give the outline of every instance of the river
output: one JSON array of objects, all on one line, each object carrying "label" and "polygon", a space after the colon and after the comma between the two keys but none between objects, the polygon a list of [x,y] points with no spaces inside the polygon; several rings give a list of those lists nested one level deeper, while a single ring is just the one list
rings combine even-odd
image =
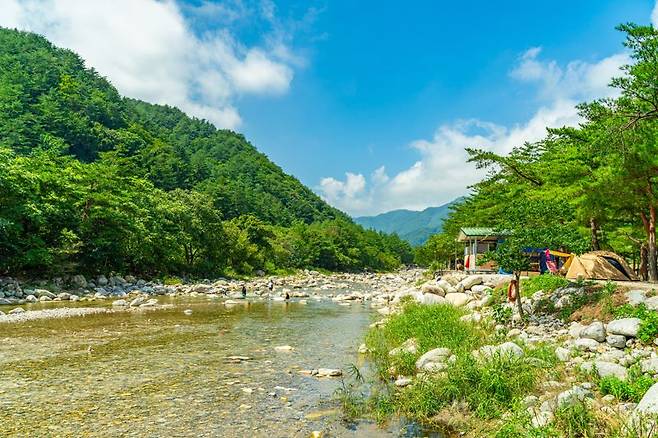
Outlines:
[{"label": "river", "polygon": [[[0,436],[128,436],[151,437],[169,436],[236,437],[309,437],[313,431],[323,431],[323,437],[416,437],[417,428],[395,424],[382,428],[368,422],[349,424],[342,421],[338,404],[332,396],[341,378],[317,378],[302,374],[301,370],[322,368],[343,368],[362,359],[355,352],[374,313],[367,304],[339,305],[328,299],[297,300],[287,303],[253,298],[232,306],[225,306],[222,301],[188,297],[160,297],[160,303],[173,305],[163,309],[98,314],[66,319],[48,319],[1,325],[0,360]],[[41,303],[22,307],[28,310],[61,306],[65,303]],[[292,345],[293,351],[276,351],[275,346]],[[248,360],[230,360],[229,356],[245,356]]]}]

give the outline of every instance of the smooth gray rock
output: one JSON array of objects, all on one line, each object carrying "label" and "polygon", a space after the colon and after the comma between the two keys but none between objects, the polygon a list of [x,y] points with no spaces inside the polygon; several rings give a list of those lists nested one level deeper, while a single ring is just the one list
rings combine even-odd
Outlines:
[{"label": "smooth gray rock", "polygon": [[596,340],[588,338],[579,338],[581,339],[576,339],[573,344],[576,348],[582,351],[595,351],[599,348],[599,344]]},{"label": "smooth gray rock", "polygon": [[596,370],[597,375],[601,378],[613,376],[625,381],[628,376],[628,372],[626,368],[621,365],[615,363],[602,361],[597,360],[593,362],[584,362],[581,366],[582,371],[590,373]]},{"label": "smooth gray rock", "polygon": [[579,386],[575,386],[570,389],[562,392],[558,394],[556,400],[558,408],[574,404],[575,403],[584,401],[587,398],[591,398],[594,396],[590,390],[583,388]]},{"label": "smooth gray rock", "polygon": [[596,340],[598,342],[604,342],[606,339],[606,331],[604,326],[602,322],[596,321],[583,329],[580,333],[580,338],[587,338]]},{"label": "smooth gray rock", "polygon": [[636,337],[640,327],[641,321],[639,318],[623,318],[621,319],[614,320],[608,323],[607,330],[608,334],[621,335],[629,337]]},{"label": "smooth gray rock", "polygon": [[625,348],[626,344],[626,337],[622,335],[611,335],[613,334],[606,336],[606,343],[612,347],[621,349]]},{"label": "smooth gray rock", "polygon": [[423,369],[424,366],[430,363],[445,363],[451,355],[451,350],[447,348],[436,348],[423,354],[416,362],[416,369]]},{"label": "smooth gray rock", "polygon": [[658,358],[651,358],[640,361],[640,365],[641,369],[643,373],[651,373],[653,374],[658,373]]}]

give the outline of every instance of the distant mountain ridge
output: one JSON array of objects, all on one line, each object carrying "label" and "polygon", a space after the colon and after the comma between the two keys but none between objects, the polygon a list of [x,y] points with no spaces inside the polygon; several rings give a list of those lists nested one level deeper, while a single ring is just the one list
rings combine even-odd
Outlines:
[{"label": "distant mountain ridge", "polygon": [[441,232],[443,223],[450,212],[450,207],[463,199],[459,198],[455,200],[437,207],[429,207],[421,211],[416,211],[403,209],[391,211],[374,216],[364,216],[354,218],[354,221],[364,227],[388,233],[396,233],[401,238],[415,246],[423,244],[431,235]]}]

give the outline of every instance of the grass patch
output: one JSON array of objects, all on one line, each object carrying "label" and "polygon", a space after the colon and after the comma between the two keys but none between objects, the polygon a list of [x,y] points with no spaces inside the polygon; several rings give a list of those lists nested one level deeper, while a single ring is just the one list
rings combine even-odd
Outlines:
[{"label": "grass patch", "polygon": [[[394,366],[398,374],[414,375],[415,371],[415,361],[421,354],[434,348],[443,347],[450,348],[455,354],[468,351],[481,346],[487,336],[484,332],[470,323],[463,322],[458,319],[466,313],[462,310],[449,305],[426,306],[414,303],[406,303],[402,313],[391,317],[387,324],[381,327],[370,330],[366,336],[366,344],[371,353],[381,378],[386,379],[389,375],[388,369]],[[417,354],[402,354],[394,356],[389,355],[390,350],[397,347],[410,338],[415,338],[418,342],[419,350]]]},{"label": "grass patch", "polygon": [[[557,374],[557,360],[552,348],[541,345],[524,349],[524,355],[520,357],[505,355],[477,359],[470,353],[482,345],[501,343],[492,333],[485,331],[470,323],[460,321],[463,310],[449,306],[424,306],[410,303],[405,305],[402,314],[392,316],[386,324],[369,332],[366,338],[366,344],[371,352],[380,381],[384,382],[370,398],[358,406],[380,421],[394,414],[433,425],[442,421],[443,414],[460,405],[465,415],[477,418],[480,423],[500,418],[524,397],[536,389],[541,380]],[[391,375],[390,368],[394,367],[397,374],[416,376],[415,362],[422,353],[437,347],[450,348],[456,358],[443,373],[417,375],[412,385],[402,389],[395,388],[390,382]],[[417,339],[419,350],[414,354],[402,354],[391,357],[388,352],[410,338]],[[350,410],[355,405],[350,401]]]},{"label": "grass patch", "polygon": [[548,274],[543,274],[526,279],[522,279],[520,284],[522,296],[531,296],[536,292],[541,290],[546,293],[550,293],[559,288],[567,286],[571,284],[567,279],[556,275]]}]

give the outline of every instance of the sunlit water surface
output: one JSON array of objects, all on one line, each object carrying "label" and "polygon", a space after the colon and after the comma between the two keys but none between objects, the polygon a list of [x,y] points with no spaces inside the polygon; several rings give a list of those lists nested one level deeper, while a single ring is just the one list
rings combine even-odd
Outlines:
[{"label": "sunlit water surface", "polygon": [[[372,318],[373,310],[361,303],[343,307],[328,300],[307,299],[307,304],[264,301],[256,298],[231,307],[205,298],[159,298],[160,302],[175,305],[167,309],[113,313],[66,319],[41,320],[15,324],[0,324],[0,436],[128,436],[151,437],[215,436],[220,437],[307,437],[315,430],[323,431],[325,437],[379,437],[415,436],[420,431],[410,426],[393,425],[383,429],[369,423],[345,424],[333,394],[341,379],[321,379],[301,374],[299,370],[319,368],[346,368],[347,364],[360,362],[356,350]],[[293,352],[276,352],[274,347],[283,345],[294,346]],[[235,362],[227,360],[227,356],[248,356],[251,360]],[[32,308],[55,307],[63,303],[35,304]],[[192,309],[192,315],[183,314],[184,309]]]}]

